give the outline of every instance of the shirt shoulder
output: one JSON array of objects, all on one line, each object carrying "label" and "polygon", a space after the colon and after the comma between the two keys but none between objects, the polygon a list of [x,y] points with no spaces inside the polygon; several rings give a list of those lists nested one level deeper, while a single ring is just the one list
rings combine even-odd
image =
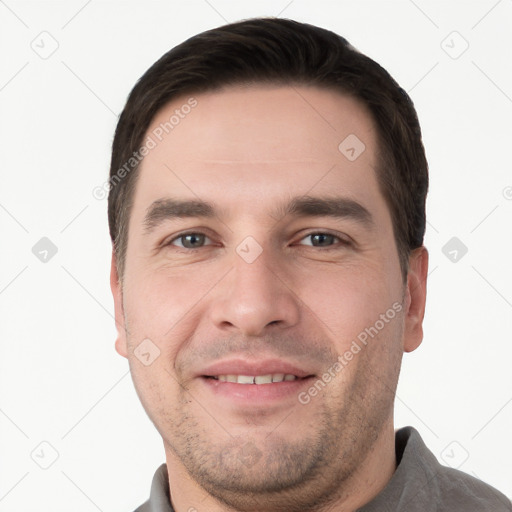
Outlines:
[{"label": "shirt shoulder", "polygon": [[133,511],[135,512],[151,512],[150,504],[150,500],[148,499],[142,504]]},{"label": "shirt shoulder", "polygon": [[512,512],[512,502],[503,494],[491,486],[464,472],[441,465],[432,452],[427,448],[418,431],[411,427],[405,427],[398,430],[395,435],[395,443],[397,467],[393,476],[386,486],[371,502],[360,508],[357,512]]},{"label": "shirt shoulder", "polygon": [[488,484],[474,477],[459,470],[443,466],[438,463],[436,483],[438,487],[442,506],[441,510],[451,511],[456,510],[471,510],[477,512],[486,512],[490,510],[497,512],[512,512],[512,502],[502,493]]},{"label": "shirt shoulder", "polygon": [[475,512],[512,512],[512,502],[502,493],[490,485],[460,470],[442,465],[427,447],[418,432],[410,426],[397,432],[397,439],[401,436],[405,437],[410,464],[421,468],[425,479],[423,485],[430,489],[426,494],[435,505],[434,510],[438,512],[468,511]]}]

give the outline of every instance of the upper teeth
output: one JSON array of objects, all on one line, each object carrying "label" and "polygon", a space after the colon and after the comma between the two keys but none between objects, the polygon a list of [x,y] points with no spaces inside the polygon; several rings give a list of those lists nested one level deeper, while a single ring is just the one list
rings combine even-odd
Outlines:
[{"label": "upper teeth", "polygon": [[242,384],[266,384],[274,382],[291,381],[297,379],[296,375],[279,373],[280,374],[271,374],[254,376],[240,375],[220,375],[213,377],[220,381],[224,381]]}]

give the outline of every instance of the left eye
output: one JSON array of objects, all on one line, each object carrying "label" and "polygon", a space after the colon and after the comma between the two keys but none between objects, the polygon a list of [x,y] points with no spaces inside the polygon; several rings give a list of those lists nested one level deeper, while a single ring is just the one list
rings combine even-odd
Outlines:
[{"label": "left eye", "polygon": [[205,234],[199,233],[186,233],[188,234],[183,234],[174,239],[169,242],[169,245],[175,245],[183,248],[190,249],[199,248],[205,245],[209,245],[205,241],[211,241]]},{"label": "left eye", "polygon": [[340,242],[343,244],[348,244],[348,242],[344,240],[337,236],[327,233],[317,232],[319,233],[311,233],[300,240],[310,240],[310,243],[302,244],[303,245],[309,245],[315,247],[326,247],[334,245],[336,242]]}]

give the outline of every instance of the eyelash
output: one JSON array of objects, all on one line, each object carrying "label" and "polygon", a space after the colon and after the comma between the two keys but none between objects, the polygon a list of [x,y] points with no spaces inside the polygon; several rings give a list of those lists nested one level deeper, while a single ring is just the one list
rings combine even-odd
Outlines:
[{"label": "eyelash", "polygon": [[[322,247],[322,246],[305,245],[308,247],[321,249],[325,251],[339,248],[340,244],[342,247],[353,245],[350,241],[334,233],[327,231],[313,231],[304,235],[300,240],[301,241],[308,237],[315,235],[324,235],[331,236],[339,242],[329,246]],[[202,235],[211,240],[206,233],[199,231],[189,231],[180,233],[169,241],[163,244],[164,247],[171,246],[181,252],[193,252],[208,246],[209,245],[195,248],[187,248],[174,245],[173,242],[182,238],[188,235]]]}]

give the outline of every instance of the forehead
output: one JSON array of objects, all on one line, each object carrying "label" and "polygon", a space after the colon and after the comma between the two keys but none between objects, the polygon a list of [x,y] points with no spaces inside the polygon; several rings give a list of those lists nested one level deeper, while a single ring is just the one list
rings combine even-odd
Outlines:
[{"label": "forehead", "polygon": [[335,91],[303,86],[240,86],[192,96],[183,96],[172,101],[158,112],[146,133],[145,142],[151,141],[152,148],[141,163],[133,210],[146,207],[153,201],[166,195],[205,199],[225,208],[244,206],[258,199],[258,206],[269,206],[277,198],[305,195],[312,192],[322,194],[336,193],[372,203],[378,191],[375,174],[377,136],[372,118],[364,105],[352,98]]}]

